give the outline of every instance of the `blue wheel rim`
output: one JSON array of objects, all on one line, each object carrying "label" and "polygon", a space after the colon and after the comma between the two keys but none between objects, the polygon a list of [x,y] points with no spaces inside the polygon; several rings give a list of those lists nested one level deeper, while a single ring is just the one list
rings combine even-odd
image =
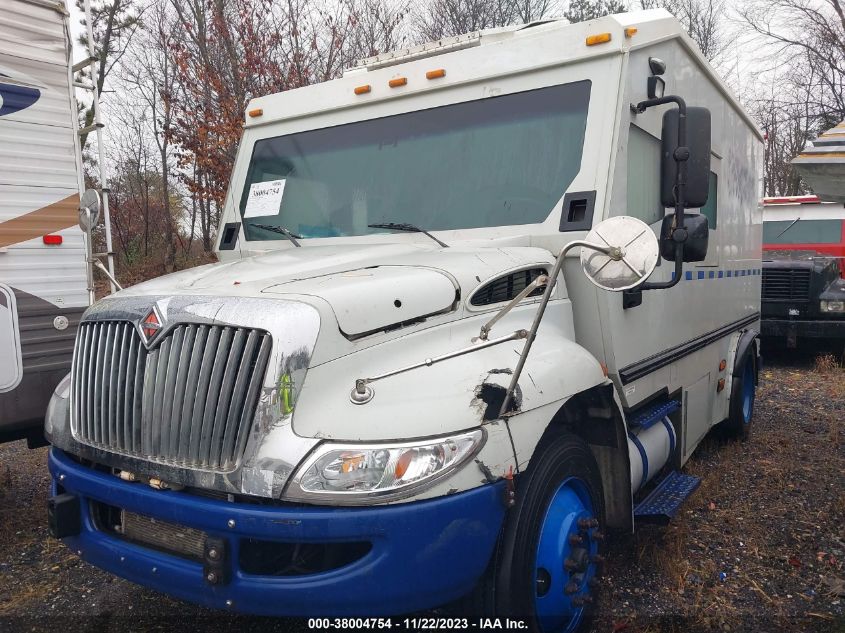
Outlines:
[{"label": "blue wheel rim", "polygon": [[542,631],[568,633],[576,630],[583,620],[586,604],[592,601],[590,585],[597,573],[598,542],[594,537],[598,525],[587,486],[581,479],[570,477],[563,482],[554,494],[548,506],[541,526],[535,561],[535,612]]},{"label": "blue wheel rim", "polygon": [[747,425],[750,423],[753,413],[755,394],[755,388],[753,370],[753,364],[749,358],[745,363],[743,372],[742,385],[742,407],[743,423]]}]

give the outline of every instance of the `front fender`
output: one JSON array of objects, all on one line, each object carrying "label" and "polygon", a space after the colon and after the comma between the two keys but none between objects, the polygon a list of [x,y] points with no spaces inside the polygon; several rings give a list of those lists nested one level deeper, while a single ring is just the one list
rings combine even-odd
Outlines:
[{"label": "front fender", "polygon": [[[370,383],[374,393],[373,399],[365,404],[355,404],[349,399],[357,378],[372,377],[470,346],[490,314],[483,314],[445,325],[428,328],[310,368],[293,417],[294,430],[300,436],[347,441],[387,441],[450,434],[491,422],[498,417],[498,409],[524,346],[524,340],[511,341]],[[558,300],[550,303],[519,381],[514,399],[516,415],[546,407],[605,380],[600,363],[574,341],[569,300]],[[537,308],[535,303],[517,307],[497,324],[489,338],[496,338],[529,327]]]}]

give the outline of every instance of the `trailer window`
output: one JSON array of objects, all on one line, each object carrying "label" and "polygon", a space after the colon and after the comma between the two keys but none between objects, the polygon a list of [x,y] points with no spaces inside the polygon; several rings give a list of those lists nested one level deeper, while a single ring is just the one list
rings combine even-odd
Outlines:
[{"label": "trailer window", "polygon": [[410,223],[433,231],[544,222],[580,169],[591,81],[578,82],[256,141],[240,204],[247,240],[277,240],[285,237],[255,226],[259,224],[281,226],[304,237],[344,236],[383,232],[366,225],[385,222]]},{"label": "trailer window", "polygon": [[768,221],[763,222],[763,242],[767,244],[832,244],[842,242],[842,220],[837,219],[821,220],[802,220]]},{"label": "trailer window", "polygon": [[627,214],[642,220],[648,224],[661,221],[665,213],[660,197],[661,141],[638,127],[632,124],[630,128],[628,144],[627,179]]}]

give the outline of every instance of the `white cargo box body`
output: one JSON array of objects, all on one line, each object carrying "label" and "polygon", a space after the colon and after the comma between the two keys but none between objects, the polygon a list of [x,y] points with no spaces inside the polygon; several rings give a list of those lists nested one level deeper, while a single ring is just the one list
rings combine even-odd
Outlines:
[{"label": "white cargo box body", "polygon": [[0,387],[0,434],[17,432],[24,427],[40,425],[52,390],[68,370],[78,320],[88,303],[83,236],[77,225],[77,209],[82,176],[70,72],[71,45],[64,2],[44,0],[6,0],[0,13],[0,145],[4,148],[0,160],[0,286],[14,298],[8,304],[16,313],[7,315],[0,325],[21,349],[4,370],[17,376],[17,380]]}]

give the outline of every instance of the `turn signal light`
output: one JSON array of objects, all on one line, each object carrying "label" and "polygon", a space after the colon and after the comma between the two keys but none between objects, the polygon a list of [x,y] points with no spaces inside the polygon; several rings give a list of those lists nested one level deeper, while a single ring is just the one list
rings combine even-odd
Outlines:
[{"label": "turn signal light", "polygon": [[42,238],[44,245],[61,245],[63,242],[63,237],[60,235],[44,235]]},{"label": "turn signal light", "polygon": [[597,34],[586,37],[586,45],[591,46],[611,41],[611,33],[608,32],[606,33]]}]

